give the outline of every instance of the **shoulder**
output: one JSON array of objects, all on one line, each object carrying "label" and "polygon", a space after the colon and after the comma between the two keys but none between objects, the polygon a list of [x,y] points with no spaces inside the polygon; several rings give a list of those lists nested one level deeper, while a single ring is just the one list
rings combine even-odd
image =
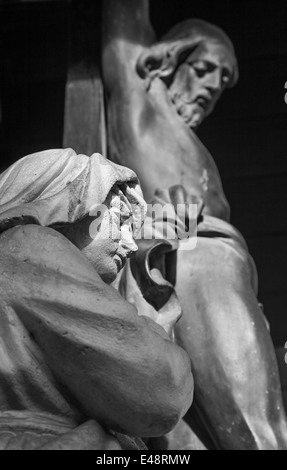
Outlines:
[{"label": "shoulder", "polygon": [[31,248],[35,251],[52,248],[56,249],[64,247],[68,244],[72,245],[66,238],[55,230],[48,227],[44,227],[39,225],[20,225],[3,232],[0,237],[0,248],[13,249],[17,251],[24,251]]},{"label": "shoulder", "polygon": [[19,264],[22,262],[29,263],[30,267],[44,268],[53,271],[64,272],[70,275],[77,274],[97,276],[96,272],[90,263],[77,247],[72,244],[69,240],[52,228],[35,225],[24,225],[15,227],[3,233],[0,237],[0,255],[2,259],[9,257],[9,260]]}]

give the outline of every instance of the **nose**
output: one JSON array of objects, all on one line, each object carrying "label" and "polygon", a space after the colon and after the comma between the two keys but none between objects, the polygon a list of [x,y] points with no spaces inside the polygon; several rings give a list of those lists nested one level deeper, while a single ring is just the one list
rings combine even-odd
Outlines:
[{"label": "nose", "polygon": [[218,68],[217,68],[214,70],[206,76],[206,80],[205,82],[206,88],[207,88],[211,91],[218,91],[220,90],[222,85],[221,70]]},{"label": "nose", "polygon": [[127,242],[126,240],[124,241],[120,244],[122,249],[125,251],[127,257],[129,257],[134,253],[138,251],[138,247],[134,240],[132,239]]},{"label": "nose", "polygon": [[134,253],[138,251],[138,246],[133,239],[132,243],[131,241],[126,248],[129,252],[130,254]]},{"label": "nose", "polygon": [[138,247],[133,237],[132,231],[129,225],[123,225],[121,228],[121,234],[120,247],[126,252],[127,256],[131,256],[131,254],[137,251],[138,251]]}]

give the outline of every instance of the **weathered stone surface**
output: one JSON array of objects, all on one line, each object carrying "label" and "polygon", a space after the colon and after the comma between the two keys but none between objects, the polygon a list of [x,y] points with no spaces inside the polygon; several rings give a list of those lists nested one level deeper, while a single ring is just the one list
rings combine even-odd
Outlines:
[{"label": "weathered stone surface", "polygon": [[[153,321],[143,317],[108,284],[117,274],[132,251],[132,231],[128,244],[126,229],[124,238],[121,234],[123,223],[117,218],[128,210],[134,214],[135,228],[139,226],[145,207],[136,176],[131,170],[116,165],[96,154],[89,158],[70,149],[48,151],[26,157],[15,164],[0,176],[0,331],[0,386],[1,402],[0,425],[0,448],[85,449],[114,449],[136,447],[141,443],[117,434],[117,432],[138,437],[159,435],[170,431],[190,406],[193,390],[193,384],[188,355],[170,340],[163,328]],[[105,203],[108,217],[103,217],[100,228],[92,237],[90,229],[98,214],[91,216],[91,210]],[[116,237],[109,236],[109,226],[119,221]],[[115,207],[119,208],[119,215],[115,215]],[[106,429],[113,431],[112,437]]]},{"label": "weathered stone surface", "polygon": [[230,210],[222,188],[221,180],[213,158],[196,135],[196,129],[211,111],[225,89],[235,84],[238,77],[237,63],[233,46],[229,38],[218,27],[199,20],[188,20],[176,26],[158,41],[149,22],[149,0],[106,0],[104,4],[103,73],[108,111],[108,145],[111,158],[134,169],[140,177],[145,197],[151,200],[156,189],[166,189],[177,184],[183,185],[188,194],[204,201],[203,220],[198,227],[197,247],[190,240],[191,248],[180,246],[177,265],[177,290],[184,314],[177,329],[177,339],[189,353],[195,380],[195,399],[203,423],[217,447],[225,449],[279,449],[287,447],[287,425],[282,400],[276,357],[269,333],[256,298],[258,285],[256,269],[241,235],[229,224]]}]

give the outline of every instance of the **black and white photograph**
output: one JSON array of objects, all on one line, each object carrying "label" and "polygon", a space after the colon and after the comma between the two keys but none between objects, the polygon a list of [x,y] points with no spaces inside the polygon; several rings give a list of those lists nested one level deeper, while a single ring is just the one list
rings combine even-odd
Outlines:
[{"label": "black and white photograph", "polygon": [[96,450],[95,465],[191,465],[191,451],[238,450],[287,450],[287,5],[285,1],[232,0],[0,0],[0,450]]}]

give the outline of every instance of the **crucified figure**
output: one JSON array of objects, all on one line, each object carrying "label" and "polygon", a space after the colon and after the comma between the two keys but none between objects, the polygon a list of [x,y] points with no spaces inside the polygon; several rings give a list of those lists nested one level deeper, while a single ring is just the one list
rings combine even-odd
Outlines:
[{"label": "crucified figure", "polygon": [[[275,354],[268,328],[257,299],[257,272],[243,237],[230,223],[230,211],[215,162],[196,134],[196,130],[204,118],[211,113],[222,92],[235,84],[238,78],[237,61],[232,43],[225,33],[217,27],[200,20],[188,20],[174,27],[162,39],[157,40],[149,19],[149,0],[105,0],[103,8],[103,75],[107,104],[109,157],[115,161],[134,169],[139,176],[146,200],[151,200],[156,189],[165,189],[181,184],[189,195],[204,202],[203,218],[198,227],[197,249],[178,251],[176,288],[184,313],[176,329],[177,340],[190,355],[195,383],[194,407],[217,449],[287,449],[287,427]],[[186,420],[192,423],[192,416],[187,413]]]}]

